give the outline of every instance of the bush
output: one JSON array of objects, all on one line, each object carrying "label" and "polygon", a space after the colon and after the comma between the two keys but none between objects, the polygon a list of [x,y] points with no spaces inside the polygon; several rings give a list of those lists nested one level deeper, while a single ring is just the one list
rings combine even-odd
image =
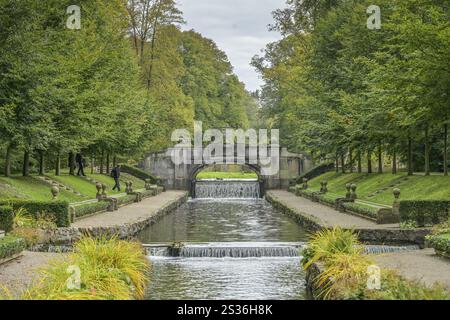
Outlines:
[{"label": "bush", "polygon": [[8,206],[0,206],[0,230],[4,230],[5,232],[9,232],[11,231],[13,227],[14,217],[14,212],[12,207]]},{"label": "bush", "polygon": [[152,184],[156,184],[157,183],[157,179],[153,176],[146,172],[138,168],[131,166],[125,165],[121,165],[121,171],[125,173],[127,173],[136,177],[140,179],[146,181],[144,180],[150,179],[150,180]]},{"label": "bush", "polygon": [[100,212],[106,211],[109,205],[109,202],[103,201],[93,203],[85,204],[73,207],[75,212],[75,217],[77,218]]},{"label": "bush", "polygon": [[14,199],[0,201],[0,205],[7,205],[12,206],[13,210],[17,211],[20,209],[24,209],[34,218],[38,218],[43,215],[52,216],[54,219],[54,221],[58,227],[69,227],[71,223],[71,219],[69,211],[69,203],[64,201],[34,201]]},{"label": "bush", "polygon": [[429,225],[435,225],[447,220],[449,216],[450,201],[419,200],[406,200],[400,201],[400,218],[402,222],[411,221],[416,221],[419,227],[423,227]]},{"label": "bush", "polygon": [[438,254],[448,258],[450,258],[450,233],[444,233],[446,234],[441,234],[429,236],[427,238],[428,244],[435,249]]},{"label": "bush", "polygon": [[[42,271],[41,281],[25,292],[22,298],[32,300],[120,300],[143,299],[148,281],[149,262],[144,253],[143,249],[139,243],[122,241],[115,239],[100,239],[84,238],[76,244],[74,253],[61,260],[55,261]],[[79,289],[67,287],[68,270],[80,270],[80,278]]]},{"label": "bush", "polygon": [[342,203],[342,207],[343,207],[347,210],[373,219],[377,219],[378,217],[378,209],[374,207],[368,206],[362,204],[356,203],[346,202],[348,203]]},{"label": "bush", "polygon": [[0,260],[8,258],[20,253],[26,248],[26,245],[25,241],[21,238],[10,235],[0,238]]}]

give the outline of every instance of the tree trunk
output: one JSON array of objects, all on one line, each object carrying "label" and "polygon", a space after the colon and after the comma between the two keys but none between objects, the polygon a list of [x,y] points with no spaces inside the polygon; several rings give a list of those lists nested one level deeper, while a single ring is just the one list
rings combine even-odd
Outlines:
[{"label": "tree trunk", "polygon": [[448,124],[445,124],[444,129],[444,161],[444,176],[448,176]]},{"label": "tree trunk", "polygon": [[11,144],[8,144],[6,152],[5,160],[5,164],[4,173],[5,177],[10,177],[11,175],[11,157],[12,149],[13,149]]},{"label": "tree trunk", "polygon": [[100,164],[100,174],[103,174],[104,172],[104,152],[103,149],[101,153]]},{"label": "tree trunk", "polygon": [[358,150],[358,157],[357,155],[358,161],[357,159],[358,163],[358,173],[362,173],[362,160],[361,151]]},{"label": "tree trunk", "polygon": [[28,177],[29,175],[29,169],[30,155],[29,151],[25,151],[24,153],[23,166],[22,174],[24,177]]},{"label": "tree trunk", "polygon": [[373,173],[372,166],[372,158],[371,160],[372,155],[370,151],[369,150],[367,154],[368,164],[368,172],[369,174]]},{"label": "tree trunk", "polygon": [[349,155],[350,169],[350,173],[353,173],[354,169],[353,171],[353,151],[350,147],[349,151]]},{"label": "tree trunk", "polygon": [[392,169],[392,174],[397,174],[397,152],[395,148],[394,148],[393,152]]},{"label": "tree trunk", "polygon": [[106,174],[109,174],[110,172],[110,156],[109,151],[106,156]]},{"label": "tree trunk", "polygon": [[75,159],[74,154],[75,153],[71,152],[69,154],[69,174],[73,176],[75,175]]},{"label": "tree trunk", "polygon": [[336,154],[336,173],[340,172],[339,171],[339,158],[337,152]]},{"label": "tree trunk", "polygon": [[428,176],[430,175],[430,152],[429,133],[429,129],[428,124],[425,130],[425,175]]},{"label": "tree trunk", "polygon": [[341,159],[342,173],[346,174],[344,173],[346,173],[345,166],[345,156],[343,152],[341,155]]},{"label": "tree trunk", "polygon": [[93,154],[91,158],[91,174],[94,174],[95,160],[95,155]]},{"label": "tree trunk", "polygon": [[117,158],[115,154],[113,157],[113,167],[114,169],[117,165]]},{"label": "tree trunk", "polygon": [[381,143],[378,147],[378,173],[381,174],[383,173],[383,161],[382,152],[382,148]]},{"label": "tree trunk", "polygon": [[56,176],[60,176],[61,174],[61,158],[59,153],[58,152],[56,159],[55,174]]},{"label": "tree trunk", "polygon": [[39,175],[41,176],[45,175],[45,166],[44,151],[40,150],[39,153]]},{"label": "tree trunk", "polygon": [[413,141],[410,135],[408,138],[408,175],[411,176],[414,174],[413,165],[413,150],[412,145]]}]

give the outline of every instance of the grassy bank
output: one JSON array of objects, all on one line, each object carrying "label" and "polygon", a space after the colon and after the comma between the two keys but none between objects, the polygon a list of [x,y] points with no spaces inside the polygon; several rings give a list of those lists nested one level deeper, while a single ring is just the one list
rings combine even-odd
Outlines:
[{"label": "grassy bank", "polygon": [[404,173],[400,173],[395,175],[387,173],[383,174],[368,174],[348,173],[346,174],[333,172],[329,172],[311,180],[309,183],[310,188],[314,191],[320,190],[320,182],[325,180],[328,181],[328,189],[330,193],[339,196],[345,196],[346,192],[345,184],[354,183],[358,186],[357,193],[359,199],[386,205],[392,205],[394,199],[393,194],[393,189],[398,187],[401,191],[401,200],[441,200],[450,199],[450,177],[439,175],[424,176],[420,175],[408,176]]}]

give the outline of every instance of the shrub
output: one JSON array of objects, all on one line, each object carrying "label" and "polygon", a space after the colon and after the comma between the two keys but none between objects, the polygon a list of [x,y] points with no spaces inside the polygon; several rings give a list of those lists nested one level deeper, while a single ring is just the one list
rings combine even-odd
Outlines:
[{"label": "shrub", "polygon": [[406,200],[400,201],[400,218],[402,222],[409,221],[416,221],[419,227],[423,227],[427,225],[435,225],[447,220],[449,216],[450,201],[419,200]]},{"label": "shrub", "polygon": [[16,237],[12,235],[9,235],[2,238],[0,238],[0,260],[8,258],[20,253],[26,248],[26,244],[24,240],[22,238]]},{"label": "shrub", "polygon": [[0,230],[4,230],[5,232],[9,232],[11,231],[13,227],[14,217],[14,212],[12,207],[8,206],[0,206]]},{"label": "shrub", "polygon": [[73,207],[75,211],[75,217],[77,218],[85,216],[99,212],[106,211],[109,205],[109,203],[105,201],[101,201],[97,202],[86,204],[81,205]]},{"label": "shrub", "polygon": [[378,209],[374,207],[369,206],[357,203],[354,203],[349,202],[345,203],[342,203],[342,208],[343,206],[346,210],[354,212],[373,219],[377,219],[378,217]]},{"label": "shrub", "polygon": [[0,205],[7,205],[12,206],[14,211],[21,209],[25,209],[29,214],[35,218],[45,215],[46,216],[52,216],[54,219],[54,221],[58,227],[69,227],[71,223],[71,219],[69,211],[69,203],[64,201],[34,201],[14,199],[0,201]]},{"label": "shrub", "polygon": [[440,234],[428,236],[427,239],[429,246],[433,247],[436,251],[439,254],[446,257],[450,258],[450,233],[443,233],[445,234]]},{"label": "shrub", "polygon": [[[145,289],[148,282],[148,273],[150,265],[140,244],[132,242],[122,241],[115,239],[100,239],[84,238],[76,244],[74,253],[61,260],[54,261],[46,268],[42,270],[41,281],[26,291],[23,296],[25,299],[38,300],[119,300],[142,299],[145,294]],[[69,289],[67,285],[68,277],[68,271],[71,266],[80,269],[80,289]]]},{"label": "shrub", "polygon": [[363,250],[356,234],[349,230],[345,230],[339,227],[336,227],[331,230],[327,229],[317,232],[310,238],[308,249],[304,253],[303,263],[305,268],[307,268],[314,263],[318,261],[322,261],[326,264],[328,263],[328,259],[332,258],[334,254],[338,253],[355,254],[360,254]]},{"label": "shrub", "polygon": [[142,180],[150,179],[150,180],[152,184],[156,184],[157,183],[157,179],[153,176],[145,171],[135,167],[126,165],[122,165],[121,167],[121,171],[125,173],[127,173],[136,177]]}]

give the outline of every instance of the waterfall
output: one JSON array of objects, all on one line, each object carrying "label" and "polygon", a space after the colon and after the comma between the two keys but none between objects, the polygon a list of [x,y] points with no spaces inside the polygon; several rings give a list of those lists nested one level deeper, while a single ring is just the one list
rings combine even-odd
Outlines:
[{"label": "waterfall", "polygon": [[300,251],[304,244],[294,243],[211,243],[207,244],[188,244],[178,248],[174,247],[155,247],[153,246],[146,249],[149,256],[157,256],[189,258],[252,258],[275,257],[296,257],[300,256]]},{"label": "waterfall", "polygon": [[195,197],[202,199],[216,198],[227,199],[238,199],[236,198],[245,199],[249,199],[260,198],[260,185],[258,181],[250,180],[202,180],[195,183]]}]

